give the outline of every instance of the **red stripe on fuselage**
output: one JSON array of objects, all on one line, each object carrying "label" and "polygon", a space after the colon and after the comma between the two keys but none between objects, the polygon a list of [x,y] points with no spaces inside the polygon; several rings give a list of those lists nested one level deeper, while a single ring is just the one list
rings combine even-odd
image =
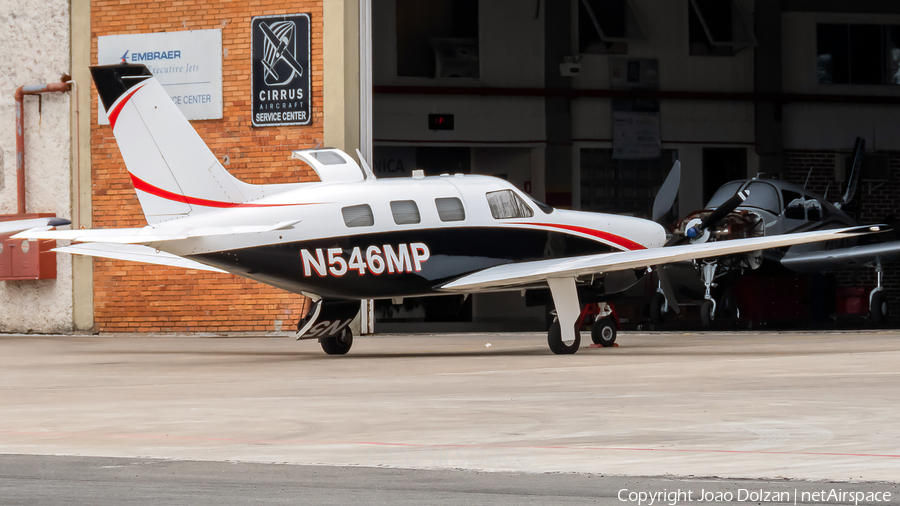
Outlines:
[{"label": "red stripe on fuselage", "polygon": [[112,111],[108,113],[108,118],[111,128],[114,129],[117,118],[126,102],[140,89],[144,86],[144,83],[138,85],[131,91],[126,95],[114,106]]},{"label": "red stripe on fuselage", "polygon": [[159,188],[144,181],[132,174],[130,174],[134,188],[139,190],[167,200],[206,207],[225,208],[271,207],[310,205],[311,203],[266,204],[239,203],[218,201],[196,198],[178,194]]},{"label": "red stripe on fuselage", "polygon": [[520,222],[514,224],[557,228],[592,236],[617,245],[628,250],[638,250],[647,249],[643,245],[626,238],[611,233],[578,226],[546,223],[524,223]]}]

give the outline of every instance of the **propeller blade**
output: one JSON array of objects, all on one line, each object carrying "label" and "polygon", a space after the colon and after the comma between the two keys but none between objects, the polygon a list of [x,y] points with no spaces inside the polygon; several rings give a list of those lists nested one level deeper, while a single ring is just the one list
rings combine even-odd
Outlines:
[{"label": "propeller blade", "polygon": [[652,213],[652,220],[658,222],[672,207],[677,197],[680,183],[681,165],[680,161],[676,160],[671,169],[665,181],[658,192],[653,204]]},{"label": "propeller blade", "polygon": [[[687,231],[687,235],[692,238],[697,236],[704,231],[714,226],[744,202],[749,197],[749,190],[739,190],[735,195],[719,206],[696,226]],[[692,230],[697,235],[691,236]]]}]

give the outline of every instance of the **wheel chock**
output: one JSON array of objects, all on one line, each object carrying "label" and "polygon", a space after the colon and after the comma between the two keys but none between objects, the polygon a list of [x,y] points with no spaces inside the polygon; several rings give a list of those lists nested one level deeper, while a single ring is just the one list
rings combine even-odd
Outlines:
[{"label": "wheel chock", "polygon": [[[589,345],[589,348],[607,348],[599,344],[593,344],[593,343]],[[613,345],[609,347],[619,347],[619,344],[617,343],[613,343]]]}]

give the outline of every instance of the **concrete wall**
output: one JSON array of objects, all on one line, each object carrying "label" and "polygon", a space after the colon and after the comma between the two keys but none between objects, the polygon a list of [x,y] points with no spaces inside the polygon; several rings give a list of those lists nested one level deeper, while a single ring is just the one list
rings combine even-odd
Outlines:
[{"label": "concrete wall", "polygon": [[[14,91],[21,85],[59,82],[61,75],[70,73],[69,16],[69,2],[65,0],[21,0],[0,2],[0,80],[0,150],[3,154],[0,178],[0,214],[16,213],[15,111]],[[25,96],[26,184],[26,212],[55,213],[59,216],[69,218],[71,197],[70,152],[70,103],[68,94],[53,93],[43,95],[40,111],[38,97]],[[0,282],[0,332],[64,332],[72,329],[72,261],[68,255],[58,255],[57,280]]]}]

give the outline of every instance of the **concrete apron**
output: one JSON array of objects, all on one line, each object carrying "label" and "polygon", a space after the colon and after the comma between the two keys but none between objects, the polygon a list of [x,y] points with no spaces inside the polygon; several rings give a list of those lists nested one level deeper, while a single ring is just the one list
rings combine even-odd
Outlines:
[{"label": "concrete apron", "polygon": [[0,453],[91,455],[338,465],[619,474],[897,481],[900,476],[900,410],[895,399],[900,387],[900,333],[893,330],[840,333],[621,333],[618,348],[584,349],[574,356],[552,356],[542,334],[482,334],[358,337],[348,356],[326,356],[316,343],[282,338],[253,338],[0,336]]}]

